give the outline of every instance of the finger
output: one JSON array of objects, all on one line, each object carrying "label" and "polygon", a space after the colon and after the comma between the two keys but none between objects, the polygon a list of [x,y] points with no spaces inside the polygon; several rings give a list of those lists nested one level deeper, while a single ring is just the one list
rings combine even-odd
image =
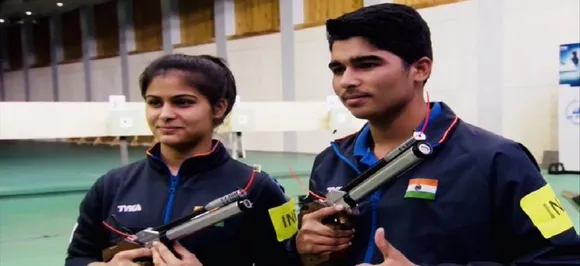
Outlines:
[{"label": "finger", "polygon": [[157,266],[165,266],[166,264],[162,257],[160,255],[157,249],[155,248],[153,248],[152,251],[152,260],[154,265]]},{"label": "finger", "polygon": [[307,214],[303,216],[303,222],[309,220],[315,220],[319,221],[329,216],[337,213],[344,210],[344,206],[340,205],[335,205],[333,206],[325,207],[318,210],[314,212]]},{"label": "finger", "polygon": [[306,222],[308,223],[304,223],[302,228],[300,229],[306,234],[312,234],[329,237],[335,237],[339,238],[348,237],[352,237],[354,233],[353,232],[352,230],[335,230],[331,228],[330,227],[317,222]]},{"label": "finger", "polygon": [[375,233],[375,243],[377,247],[380,251],[384,257],[385,259],[390,256],[393,256],[397,250],[387,241],[385,237],[385,233],[383,228],[378,228],[376,232]]},{"label": "finger", "polygon": [[140,248],[138,249],[128,250],[117,253],[114,257],[114,259],[121,260],[134,260],[141,257],[150,257],[152,254],[150,249],[146,248]]},{"label": "finger", "polygon": [[183,260],[187,260],[196,259],[196,256],[185,248],[179,241],[176,241],[174,245],[174,249],[177,253],[181,255]]},{"label": "finger", "polygon": [[346,244],[334,245],[336,246],[323,245],[319,245],[309,244],[305,245],[305,250],[307,251],[306,253],[320,254],[325,253],[330,253],[340,251],[345,249],[349,247],[351,243],[344,243]]},{"label": "finger", "polygon": [[316,235],[304,235],[302,243],[303,243],[315,245],[336,246],[344,244],[351,242],[352,238],[348,237],[344,238],[328,237]]},{"label": "finger", "polygon": [[182,262],[177,258],[175,256],[163,243],[159,242],[154,242],[153,244],[153,248],[157,249],[157,251],[165,263],[171,265],[177,265]]}]

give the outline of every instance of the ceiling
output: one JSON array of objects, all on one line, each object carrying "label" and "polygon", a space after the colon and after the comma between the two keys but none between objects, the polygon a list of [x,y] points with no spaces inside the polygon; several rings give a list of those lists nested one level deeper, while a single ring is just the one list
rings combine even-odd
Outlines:
[{"label": "ceiling", "polygon": [[[5,23],[14,23],[20,21],[36,18],[64,12],[86,5],[91,5],[108,1],[111,0],[0,0],[0,18],[5,20]],[[24,13],[28,11],[32,12],[32,16],[28,16]],[[57,6],[57,2],[63,3],[62,7]]]}]

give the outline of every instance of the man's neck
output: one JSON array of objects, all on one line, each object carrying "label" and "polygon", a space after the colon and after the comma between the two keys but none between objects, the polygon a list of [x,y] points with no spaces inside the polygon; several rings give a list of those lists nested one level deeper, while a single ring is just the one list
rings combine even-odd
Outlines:
[{"label": "man's neck", "polygon": [[374,144],[375,155],[382,157],[394,149],[410,137],[425,118],[427,111],[427,104],[420,98],[411,102],[403,108],[397,116],[390,119],[384,119],[376,121],[369,121],[370,130]]},{"label": "man's neck", "polygon": [[212,143],[210,138],[210,141],[202,141],[193,147],[189,149],[185,149],[181,150],[162,144],[160,148],[162,160],[166,163],[170,170],[173,175],[177,175],[181,165],[185,160],[196,155],[205,154],[211,151],[212,147]]}]

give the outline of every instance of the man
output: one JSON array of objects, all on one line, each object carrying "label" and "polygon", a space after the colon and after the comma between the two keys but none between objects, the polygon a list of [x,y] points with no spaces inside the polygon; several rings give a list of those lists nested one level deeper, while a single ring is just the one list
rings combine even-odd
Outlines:
[{"label": "man", "polygon": [[298,255],[342,254],[334,265],[356,265],[362,263],[377,265],[474,265],[478,263],[530,265],[580,265],[580,241],[570,219],[558,201],[552,189],[545,182],[533,157],[523,145],[494,134],[463,121],[444,102],[424,103],[423,88],[431,72],[433,59],[429,27],[416,10],[404,5],[381,4],[363,8],[335,19],[328,20],[326,24],[331,54],[330,69],[333,73],[333,88],[343,103],[355,117],[368,120],[367,124],[357,133],[335,141],[315,159],[310,182],[310,190],[318,196],[345,185],[417,132],[423,132],[434,148],[434,155],[399,177],[394,183],[380,188],[359,205],[360,214],[350,217],[355,230],[332,230],[321,222],[325,218],[340,211],[338,207],[328,207],[302,217],[300,229],[295,238],[295,247]]}]

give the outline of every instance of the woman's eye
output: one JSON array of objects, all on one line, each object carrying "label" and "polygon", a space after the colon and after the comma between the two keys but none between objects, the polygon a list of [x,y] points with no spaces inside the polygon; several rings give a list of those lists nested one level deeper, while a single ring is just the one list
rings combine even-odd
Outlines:
[{"label": "woman's eye", "polygon": [[183,99],[176,99],[178,100],[174,100],[173,103],[174,105],[182,107],[187,106],[194,104],[195,103],[191,100]]},{"label": "woman's eye", "polygon": [[148,99],[147,104],[154,107],[161,106],[161,101],[155,100],[149,100]]}]

